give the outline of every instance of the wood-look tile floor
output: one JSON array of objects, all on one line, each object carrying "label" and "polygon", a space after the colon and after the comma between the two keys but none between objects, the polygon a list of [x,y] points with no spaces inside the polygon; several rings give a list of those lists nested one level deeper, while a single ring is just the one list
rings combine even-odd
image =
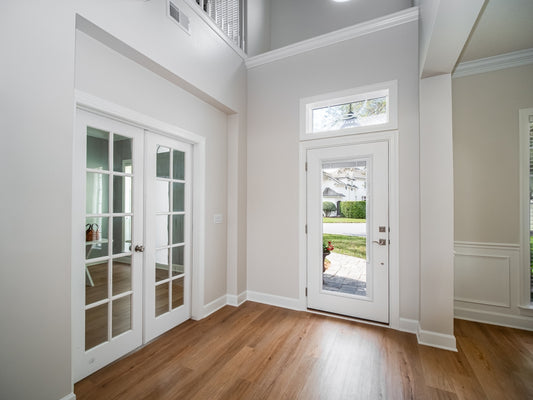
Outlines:
[{"label": "wood-look tile floor", "polygon": [[97,399],[315,399],[533,399],[533,332],[456,320],[455,331],[459,352],[452,352],[419,345],[414,334],[308,313],[288,310],[251,302],[247,302],[238,308],[227,306],[202,321],[187,321],[141,349],[84,379],[75,385],[77,400]]}]

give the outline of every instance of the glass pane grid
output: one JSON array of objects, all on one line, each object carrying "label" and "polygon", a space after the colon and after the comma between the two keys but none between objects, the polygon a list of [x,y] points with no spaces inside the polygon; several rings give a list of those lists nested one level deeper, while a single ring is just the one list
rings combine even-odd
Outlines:
[{"label": "glass pane grid", "polygon": [[133,139],[110,132],[96,132],[89,127],[87,131],[86,200],[86,224],[98,232],[89,234],[86,230],[86,307],[86,332],[85,336],[86,350],[105,342],[131,328],[131,297],[132,293],[131,260],[131,240],[133,220],[133,182],[132,147]]},{"label": "glass pane grid", "polygon": [[184,285],[178,283],[184,280],[183,251],[184,246],[185,206],[185,193],[186,189],[185,172],[185,153],[165,147],[159,146],[157,150],[156,169],[156,217],[159,221],[156,225],[156,238],[155,289],[155,313],[156,317],[172,310],[183,304],[183,290],[179,289]]}]

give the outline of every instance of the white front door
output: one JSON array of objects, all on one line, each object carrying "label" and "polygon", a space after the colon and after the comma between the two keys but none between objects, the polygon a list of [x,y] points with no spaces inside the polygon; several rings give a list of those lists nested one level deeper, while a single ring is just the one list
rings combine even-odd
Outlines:
[{"label": "white front door", "polygon": [[385,323],[389,323],[389,208],[388,143],[384,141],[352,145],[307,150],[307,222],[308,226],[307,252],[308,308]]},{"label": "white front door", "polygon": [[142,344],[142,280],[143,254],[135,251],[135,246],[143,244],[143,157],[144,133],[141,129],[78,109],[75,143],[73,218],[73,289],[72,293],[73,313],[73,374],[75,382],[79,380],[134,349]]},{"label": "white front door", "polygon": [[191,279],[192,206],[191,202],[192,186],[191,160],[192,156],[192,145],[151,133],[147,133],[145,150],[146,154],[146,169],[145,178],[147,192],[146,205],[145,302],[144,312],[145,340],[148,341],[191,317],[191,298],[190,293]]}]

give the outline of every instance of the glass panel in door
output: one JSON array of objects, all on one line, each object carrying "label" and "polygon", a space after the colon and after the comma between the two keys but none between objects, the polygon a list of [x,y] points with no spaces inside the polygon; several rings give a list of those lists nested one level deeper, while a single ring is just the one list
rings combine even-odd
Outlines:
[{"label": "glass panel in door", "polygon": [[367,224],[366,220],[367,202],[367,159],[348,159],[343,161],[323,162],[321,171],[323,263],[322,268],[322,286],[323,290],[361,296],[367,296]]},{"label": "glass panel in door", "polygon": [[145,280],[146,284],[144,312],[144,326],[145,340],[149,341],[190,318],[191,312],[190,285],[191,272],[192,192],[192,146],[175,139],[148,132],[145,143],[147,155],[146,160],[146,191],[152,195],[146,197],[146,256]]},{"label": "glass panel in door", "polygon": [[156,237],[155,261],[154,265],[155,271],[155,317],[162,316],[183,304],[184,261],[183,252],[185,245],[185,198],[187,183],[185,179],[185,153],[165,146],[158,146],[156,151],[155,204],[156,213],[155,218]]},{"label": "glass panel in door", "polygon": [[132,207],[133,191],[132,179],[133,175],[132,138],[88,126],[86,130],[86,189],[85,262],[85,347],[86,351],[109,341],[113,338],[131,329],[132,257],[131,239],[134,220]]}]

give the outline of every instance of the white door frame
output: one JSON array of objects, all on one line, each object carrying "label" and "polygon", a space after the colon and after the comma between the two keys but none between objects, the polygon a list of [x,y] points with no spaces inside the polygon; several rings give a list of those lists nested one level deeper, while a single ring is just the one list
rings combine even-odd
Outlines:
[{"label": "white door frame", "polygon": [[390,131],[360,134],[347,137],[341,137],[301,141],[299,152],[299,228],[299,302],[301,309],[306,310],[307,306],[306,288],[307,282],[307,248],[306,219],[307,209],[306,164],[307,150],[320,148],[369,143],[380,141],[386,141],[389,145],[389,198],[390,238],[389,255],[390,259],[389,270],[389,312],[390,318],[389,327],[400,330],[399,306],[400,300],[399,281],[399,234],[398,183],[399,179],[398,156],[398,130]]},{"label": "white door frame", "polygon": [[[197,320],[202,319],[205,315],[204,311],[205,253],[205,221],[206,141],[204,137],[158,120],[108,101],[81,91],[75,90],[75,107],[87,111],[153,132],[189,143],[193,146],[193,185],[192,202],[194,206],[192,212],[193,230],[192,237],[191,318]],[[83,198],[85,188],[81,186],[73,168],[72,185],[72,231],[75,232],[79,230],[78,224],[80,219],[78,207],[74,207],[80,196]],[[71,259],[72,265],[84,265],[84,260],[80,258],[76,240],[71,241]],[[78,294],[74,293],[75,283],[71,278],[71,299]],[[76,321],[74,313],[79,311],[72,306],[71,311],[71,321]],[[74,329],[72,325],[71,329],[74,336]],[[77,161],[73,159],[73,165]]]},{"label": "white door frame", "polygon": [[529,190],[529,166],[530,162],[529,145],[529,116],[533,114],[533,108],[519,109],[519,136],[520,140],[519,145],[519,159],[520,165],[519,169],[520,183],[519,187],[520,197],[520,257],[518,301],[521,312],[529,314],[533,308],[533,302],[531,301],[530,260],[530,227],[528,222],[530,217]]}]

